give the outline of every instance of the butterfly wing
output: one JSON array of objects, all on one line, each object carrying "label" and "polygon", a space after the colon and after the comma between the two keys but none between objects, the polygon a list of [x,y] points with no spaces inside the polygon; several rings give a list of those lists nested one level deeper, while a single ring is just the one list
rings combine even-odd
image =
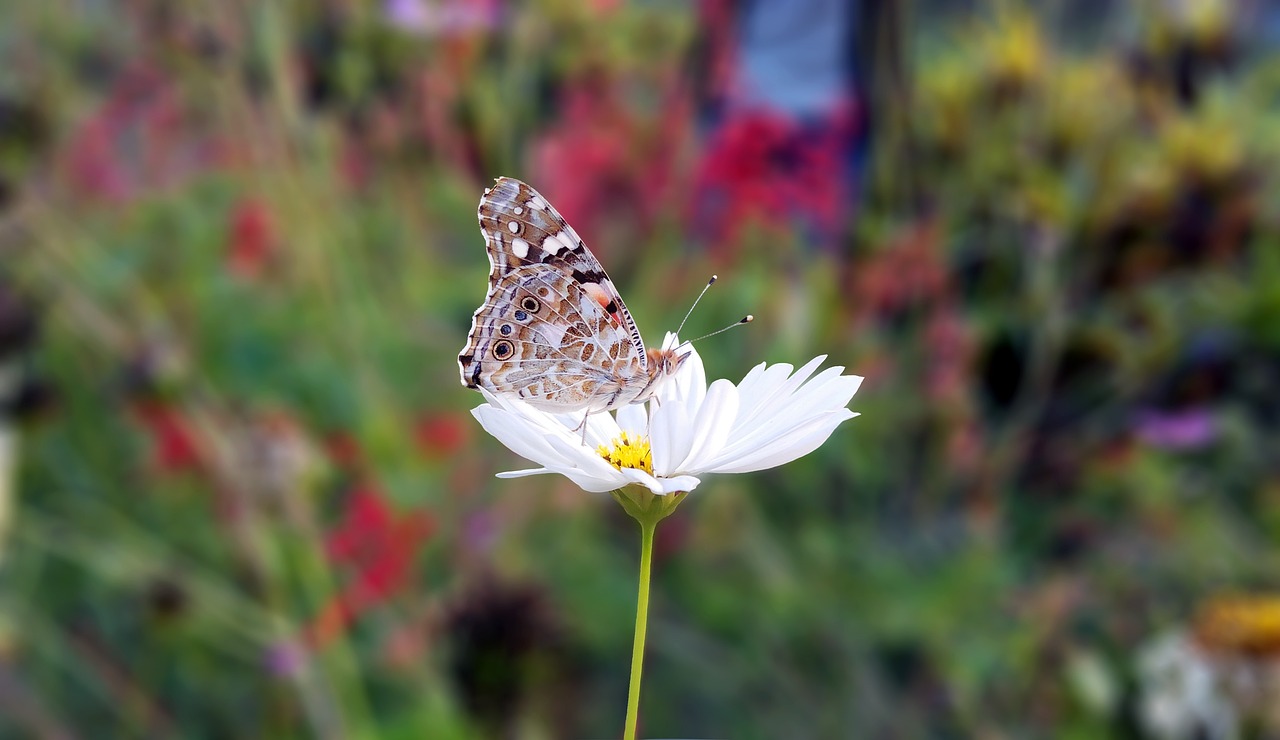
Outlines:
[{"label": "butterfly wing", "polygon": [[504,274],[523,265],[540,264],[550,266],[573,280],[602,307],[613,322],[625,330],[644,369],[646,362],[646,353],[641,336],[630,313],[602,266],[575,231],[544,197],[525,183],[512,178],[497,178],[494,186],[486,191],[479,204],[478,215],[491,265],[490,286]]},{"label": "butterfly wing", "polygon": [[617,401],[628,402],[646,383],[646,374],[637,366],[628,335],[583,287],[554,268],[540,263],[517,266],[499,279],[474,317],[472,333],[460,359],[464,384],[498,393],[513,393],[538,408],[560,412],[580,410],[597,411],[612,407]]},{"label": "butterfly wing", "polygon": [[469,387],[483,387],[497,393],[515,393],[539,407],[554,411],[599,410],[630,402],[648,386],[647,357],[641,337],[630,314],[601,265],[559,213],[534,189],[513,178],[499,178],[480,201],[478,215],[491,266],[486,302],[476,311],[467,343],[458,359],[463,383]]}]

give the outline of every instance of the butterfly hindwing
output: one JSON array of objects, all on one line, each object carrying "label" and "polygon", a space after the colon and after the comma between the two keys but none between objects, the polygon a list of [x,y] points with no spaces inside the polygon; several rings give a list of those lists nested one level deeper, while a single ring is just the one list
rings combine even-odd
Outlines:
[{"label": "butterfly hindwing", "polygon": [[605,409],[617,391],[627,388],[618,378],[641,380],[646,377],[627,334],[583,288],[548,265],[535,264],[519,266],[497,281],[474,318],[472,334],[460,360],[464,383],[496,392],[512,392],[533,405],[552,410]]}]

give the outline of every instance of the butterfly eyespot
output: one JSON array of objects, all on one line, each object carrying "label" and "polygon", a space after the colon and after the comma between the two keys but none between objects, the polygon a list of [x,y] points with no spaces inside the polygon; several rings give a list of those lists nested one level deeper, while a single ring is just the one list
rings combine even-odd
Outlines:
[{"label": "butterfly eyespot", "polygon": [[509,231],[513,234],[519,234],[521,229],[521,224],[514,220],[507,223]]},{"label": "butterfly eyespot", "polygon": [[513,331],[513,327],[508,324],[504,324],[499,329],[500,333],[504,336],[510,336]]},{"label": "butterfly eyespot", "polygon": [[536,299],[531,296],[527,296],[520,302],[523,308],[531,313],[536,313],[540,310],[541,304]]},{"label": "butterfly eyespot", "polygon": [[538,287],[538,295],[544,299],[549,297],[551,292],[549,288],[545,286]]},{"label": "butterfly eyespot", "polygon": [[499,360],[506,360],[513,354],[514,350],[513,344],[509,341],[505,340],[500,340],[494,344],[491,351],[494,357]]},{"label": "butterfly eyespot", "polygon": [[514,315],[515,319],[519,321],[524,321],[528,319],[528,313],[522,310],[515,310]]}]

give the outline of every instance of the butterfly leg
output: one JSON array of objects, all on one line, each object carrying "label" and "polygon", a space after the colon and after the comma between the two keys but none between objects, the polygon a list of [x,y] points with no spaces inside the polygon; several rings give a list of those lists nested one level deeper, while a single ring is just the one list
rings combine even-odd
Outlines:
[{"label": "butterfly leg", "polygon": [[572,431],[581,431],[581,439],[583,446],[587,446],[586,439],[587,422],[591,413],[587,411],[584,415],[580,423]]}]

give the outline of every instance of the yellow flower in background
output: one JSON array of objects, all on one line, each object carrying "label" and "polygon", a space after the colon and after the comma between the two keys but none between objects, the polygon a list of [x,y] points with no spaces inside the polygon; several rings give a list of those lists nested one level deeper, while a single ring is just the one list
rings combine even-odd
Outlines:
[{"label": "yellow flower in background", "polygon": [[1226,595],[1212,598],[1200,607],[1193,624],[1193,630],[1198,642],[1208,650],[1258,657],[1272,657],[1280,654],[1280,594],[1259,595]]},{"label": "yellow flower in background", "polygon": [[990,49],[987,69],[1000,88],[1020,90],[1028,86],[1040,77],[1049,60],[1048,46],[1035,18],[1027,13],[1010,13],[1002,16],[986,34],[986,47]]}]

